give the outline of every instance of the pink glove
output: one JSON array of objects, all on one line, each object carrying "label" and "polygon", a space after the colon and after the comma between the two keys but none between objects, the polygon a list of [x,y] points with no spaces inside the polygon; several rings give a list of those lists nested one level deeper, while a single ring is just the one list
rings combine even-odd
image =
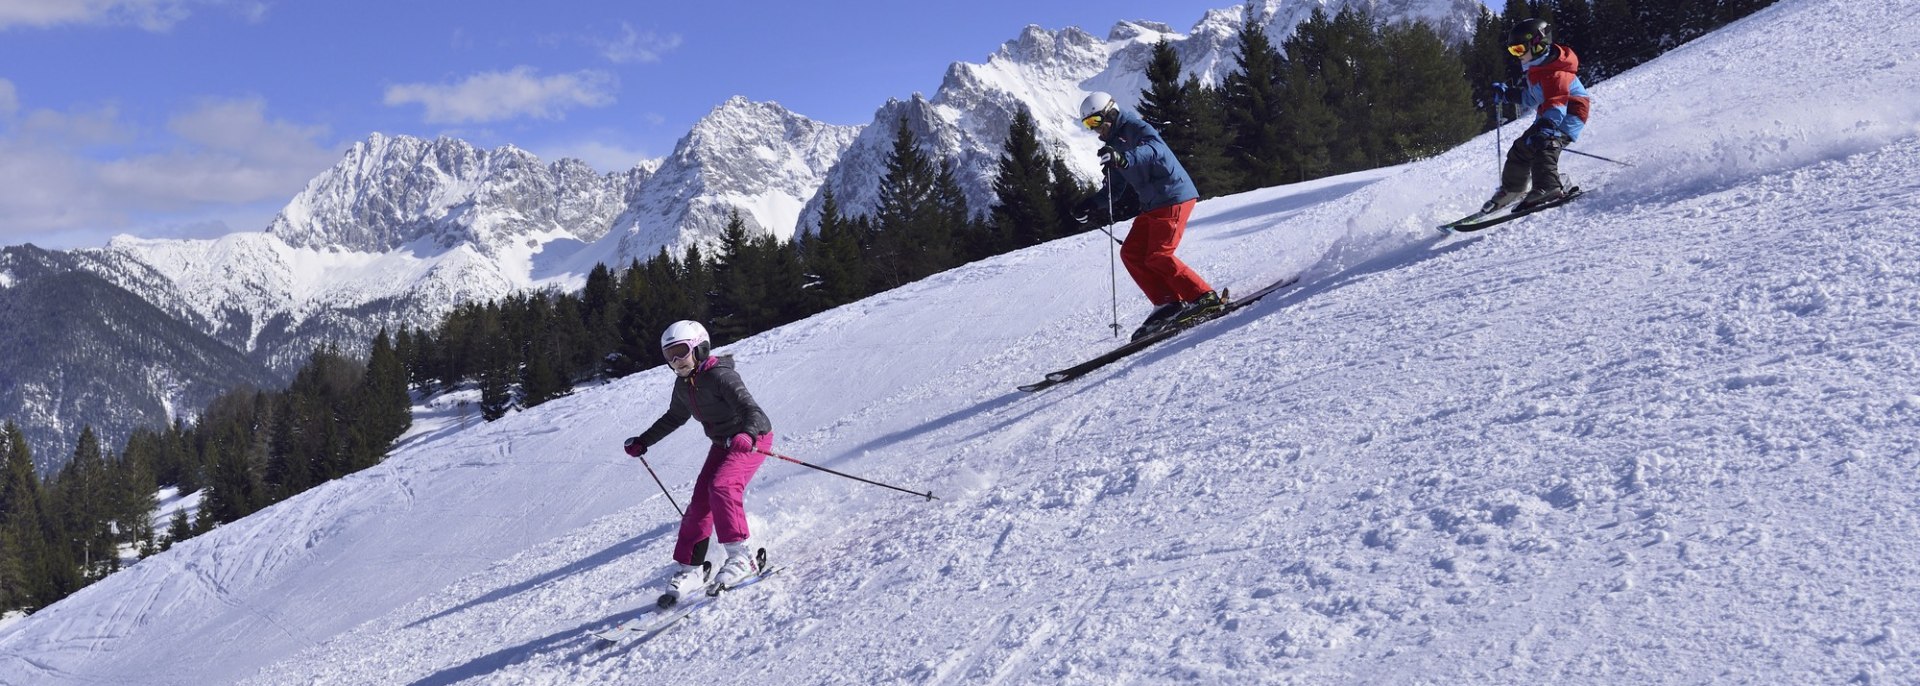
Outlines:
[{"label": "pink glove", "polygon": [[638,458],[643,456],[647,451],[647,447],[642,443],[639,437],[631,437],[626,439],[623,445],[623,449],[629,456]]},{"label": "pink glove", "polygon": [[755,452],[755,440],[749,434],[741,433],[733,436],[729,442],[729,447],[732,452],[740,453],[745,452]]}]

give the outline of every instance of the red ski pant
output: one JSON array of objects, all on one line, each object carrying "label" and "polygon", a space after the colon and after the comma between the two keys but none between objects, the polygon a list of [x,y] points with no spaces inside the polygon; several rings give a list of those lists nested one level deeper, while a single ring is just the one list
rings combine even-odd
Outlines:
[{"label": "red ski pant", "polygon": [[[719,541],[722,545],[746,540],[750,534],[743,504],[745,487],[765,460],[765,454],[750,451],[734,452],[723,442],[712,447],[694,485],[694,490],[681,522],[674,554],[675,560],[683,564],[696,565],[703,561],[692,559],[696,547],[717,529]],[[774,438],[770,432],[757,438],[755,448],[771,452]]]},{"label": "red ski pant", "polygon": [[1155,306],[1177,301],[1189,302],[1213,289],[1205,281],[1174,254],[1181,240],[1189,217],[1197,201],[1190,201],[1142,213],[1133,220],[1132,227],[1121,248],[1121,258],[1137,285]]}]

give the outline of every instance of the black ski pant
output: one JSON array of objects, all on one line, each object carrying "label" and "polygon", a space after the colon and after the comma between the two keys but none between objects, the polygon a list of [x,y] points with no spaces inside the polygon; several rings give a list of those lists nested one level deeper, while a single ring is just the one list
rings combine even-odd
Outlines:
[{"label": "black ski pant", "polygon": [[1531,179],[1531,188],[1557,190],[1563,188],[1558,168],[1559,159],[1564,142],[1559,139],[1551,139],[1537,147],[1528,143],[1528,136],[1523,136],[1514,142],[1508,153],[1501,177],[1502,189],[1511,192],[1527,192]]}]

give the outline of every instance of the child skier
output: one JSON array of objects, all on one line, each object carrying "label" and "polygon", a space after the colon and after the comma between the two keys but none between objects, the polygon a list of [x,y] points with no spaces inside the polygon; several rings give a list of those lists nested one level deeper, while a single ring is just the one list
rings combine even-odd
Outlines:
[{"label": "child skier", "polygon": [[625,452],[637,458],[692,417],[699,420],[712,444],[680,524],[674,558],[678,565],[658,603],[667,608],[707,584],[705,558],[710,534],[715,528],[728,556],[712,580],[717,590],[723,590],[760,573],[759,562],[748,541],[749,531],[743,504],[744,490],[774,444],[770,421],[752,397],[728,357],[710,357],[710,339],[702,324],[682,320],[669,326],[660,338],[663,355],[676,376],[667,411],[641,435],[625,439]]},{"label": "child skier", "polygon": [[1156,129],[1131,111],[1122,110],[1108,93],[1094,92],[1084,99],[1080,110],[1083,125],[1097,133],[1106,145],[1098,151],[1108,179],[1101,191],[1075,206],[1074,217],[1080,224],[1089,222],[1097,205],[1112,189],[1111,179],[1115,173],[1136,191],[1144,211],[1136,216],[1121,249],[1121,258],[1135,282],[1155,307],[1133,335],[1136,340],[1176,323],[1219,310],[1225,305],[1216,291],[1174,254],[1198,197],[1196,185]]},{"label": "child skier", "polygon": [[1569,143],[1577,140],[1587,121],[1590,109],[1589,95],[1576,73],[1579,65],[1577,55],[1567,46],[1554,44],[1552,27],[1541,19],[1529,19],[1516,24],[1510,31],[1508,52],[1520,60],[1525,73],[1525,85],[1520,101],[1521,109],[1534,109],[1536,116],[1534,123],[1510,148],[1502,173],[1500,190],[1482,206],[1482,213],[1490,213],[1519,202],[1514,211],[1523,211],[1561,198],[1565,192],[1558,170],[1560,151]]}]

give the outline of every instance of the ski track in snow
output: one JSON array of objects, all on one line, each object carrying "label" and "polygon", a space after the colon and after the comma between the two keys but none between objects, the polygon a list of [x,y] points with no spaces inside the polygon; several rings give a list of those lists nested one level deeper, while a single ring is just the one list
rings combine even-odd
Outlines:
[{"label": "ski track in snow", "polygon": [[[1203,202],[1181,254],[1217,286],[1249,288],[1298,272],[1303,283],[1161,346],[1035,395],[1012,388],[1111,347],[1107,238],[1097,231],[955,270],[731,346],[746,379],[781,431],[776,451],[936,495],[932,503],[769,459],[748,494],[752,528],[786,571],[695,614],[657,640],[604,647],[585,633],[646,613],[667,571],[676,518],[647,473],[612,449],[664,407],[666,376],[644,373],[485,425],[421,440],[381,465],[184,544],[0,632],[0,680],[10,683],[535,684],[696,682],[848,684],[1227,683],[1907,683],[1920,667],[1910,643],[1920,611],[1920,501],[1920,248],[1910,228],[1920,219],[1920,107],[1902,92],[1859,87],[1920,80],[1920,10],[1897,1],[1788,1],[1598,87],[1594,124],[1578,148],[1637,164],[1628,170],[1568,155],[1562,166],[1592,193],[1570,206],[1467,237],[1439,238],[1430,228],[1477,203],[1492,182],[1492,135],[1423,163]],[[683,503],[703,444],[688,426],[649,455]],[[1803,60],[1860,25],[1887,26],[1877,55]],[[1122,318],[1135,321],[1147,308],[1122,277]]]}]

